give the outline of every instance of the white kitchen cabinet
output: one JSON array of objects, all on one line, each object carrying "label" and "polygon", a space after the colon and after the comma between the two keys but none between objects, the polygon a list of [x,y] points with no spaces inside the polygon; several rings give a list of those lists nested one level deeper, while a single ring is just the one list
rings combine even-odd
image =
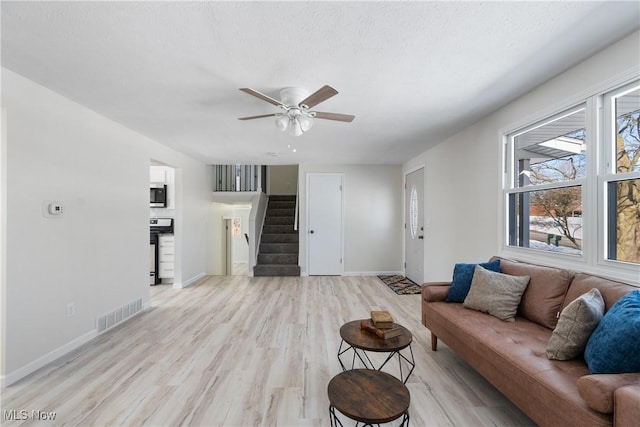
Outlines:
[{"label": "white kitchen cabinet", "polygon": [[174,279],[174,253],[175,244],[174,236],[165,234],[159,235],[158,260],[158,277],[161,279]]},{"label": "white kitchen cabinet", "polygon": [[150,168],[150,182],[155,183],[166,183],[166,167],[152,166]]}]

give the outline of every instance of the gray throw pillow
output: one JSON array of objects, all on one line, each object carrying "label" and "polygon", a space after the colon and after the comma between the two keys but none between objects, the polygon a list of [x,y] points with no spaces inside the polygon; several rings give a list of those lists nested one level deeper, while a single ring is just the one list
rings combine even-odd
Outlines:
[{"label": "gray throw pillow", "polygon": [[604,315],[605,305],[600,292],[597,288],[593,288],[573,301],[564,308],[561,313],[556,327],[553,332],[546,349],[547,358],[554,360],[570,360],[582,354],[591,335]]},{"label": "gray throw pillow", "polygon": [[469,293],[463,303],[464,307],[487,313],[502,320],[513,322],[520,302],[523,294],[530,280],[530,276],[514,276],[490,271],[476,265]]}]

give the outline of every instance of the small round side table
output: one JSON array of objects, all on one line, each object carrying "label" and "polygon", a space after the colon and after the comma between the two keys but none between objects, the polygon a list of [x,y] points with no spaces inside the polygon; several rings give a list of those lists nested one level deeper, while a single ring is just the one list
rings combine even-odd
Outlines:
[{"label": "small round side table", "polygon": [[336,414],[336,410],[351,419],[366,426],[389,422],[402,418],[400,426],[409,427],[409,415],[408,410],[410,403],[410,394],[404,383],[388,373],[367,369],[356,369],[339,373],[329,382],[328,389],[330,421],[332,427],[344,426]]},{"label": "small round side table", "polygon": [[[406,383],[408,379],[415,367],[415,361],[411,346],[412,342],[412,335],[410,331],[401,325],[394,323],[392,327],[401,329],[401,335],[385,340],[380,338],[368,331],[361,329],[360,324],[362,320],[355,320],[343,324],[340,330],[340,335],[342,340],[338,352],[338,360],[343,370],[354,369],[356,364],[356,357],[360,361],[365,368],[380,370],[393,358],[397,357],[398,361],[399,375],[400,380]],[[389,354],[380,366],[376,367],[366,352],[387,353]],[[344,354],[350,351],[353,352],[351,359],[351,364],[350,368],[345,365],[343,359],[349,356]],[[408,354],[403,354],[402,351],[408,348]],[[405,376],[403,365],[408,369]]]}]

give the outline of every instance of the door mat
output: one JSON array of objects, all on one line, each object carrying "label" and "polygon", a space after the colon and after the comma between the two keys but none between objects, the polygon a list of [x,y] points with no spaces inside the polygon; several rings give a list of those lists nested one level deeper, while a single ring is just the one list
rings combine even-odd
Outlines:
[{"label": "door mat", "polygon": [[397,294],[401,295],[416,294],[421,294],[421,287],[409,279],[403,276],[397,275],[378,275],[377,277],[384,283],[392,290]]}]

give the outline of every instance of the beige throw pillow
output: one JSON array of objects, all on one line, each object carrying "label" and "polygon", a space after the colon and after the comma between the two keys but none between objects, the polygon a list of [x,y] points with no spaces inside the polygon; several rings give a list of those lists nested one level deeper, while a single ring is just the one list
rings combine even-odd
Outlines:
[{"label": "beige throw pillow", "polygon": [[591,335],[604,315],[605,304],[600,292],[597,288],[593,288],[573,301],[562,310],[556,327],[553,332],[546,349],[547,358],[554,360],[570,360],[582,354]]},{"label": "beige throw pillow", "polygon": [[487,313],[502,320],[513,322],[522,296],[530,280],[530,276],[512,276],[487,270],[476,265],[469,293],[463,303],[464,307]]}]

